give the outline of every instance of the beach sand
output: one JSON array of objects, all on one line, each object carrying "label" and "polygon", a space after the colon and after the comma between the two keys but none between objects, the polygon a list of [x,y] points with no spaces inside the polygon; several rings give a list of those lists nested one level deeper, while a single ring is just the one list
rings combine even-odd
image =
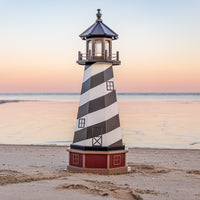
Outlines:
[{"label": "beach sand", "polygon": [[128,200],[135,199],[140,200],[144,199],[151,200],[195,200],[200,199],[200,150],[186,150],[135,148],[129,149],[127,156],[127,163],[130,169],[129,173],[121,175],[101,175],[81,173],[71,173],[66,170],[68,163],[68,154],[65,146],[52,146],[0,145],[0,200],[38,200],[42,199],[55,200],[72,199],[81,200],[85,199],[90,200],[104,200],[119,199]]}]

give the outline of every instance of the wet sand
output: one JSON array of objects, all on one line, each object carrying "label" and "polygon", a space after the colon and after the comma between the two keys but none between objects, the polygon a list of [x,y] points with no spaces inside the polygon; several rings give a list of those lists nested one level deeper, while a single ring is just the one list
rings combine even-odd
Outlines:
[{"label": "wet sand", "polygon": [[79,173],[71,173],[66,170],[68,163],[68,155],[66,151],[66,147],[60,146],[56,146],[0,145],[0,199],[5,200],[33,200],[46,199],[53,200],[74,199],[81,200],[86,199],[91,200],[95,199],[102,200],[120,199],[127,200],[135,199],[140,200],[144,199],[151,200],[195,200],[200,199],[200,150],[151,149],[145,148],[130,148],[127,157],[127,163],[131,172],[121,175],[109,175],[111,176],[102,175]]}]

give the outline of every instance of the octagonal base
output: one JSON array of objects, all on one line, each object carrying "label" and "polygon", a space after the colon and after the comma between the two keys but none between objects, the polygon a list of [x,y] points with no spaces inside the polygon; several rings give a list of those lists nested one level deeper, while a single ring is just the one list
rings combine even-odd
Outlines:
[{"label": "octagonal base", "polygon": [[128,152],[127,150],[113,151],[87,151],[71,149],[68,149],[69,153],[69,163],[68,170],[74,172],[85,172],[89,173],[108,174],[118,174],[127,173],[126,158],[126,153]]}]

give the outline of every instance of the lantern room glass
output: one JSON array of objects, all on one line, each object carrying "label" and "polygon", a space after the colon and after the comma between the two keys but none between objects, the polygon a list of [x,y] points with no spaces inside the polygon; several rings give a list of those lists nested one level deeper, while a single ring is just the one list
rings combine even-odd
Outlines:
[{"label": "lantern room glass", "polygon": [[95,56],[102,56],[102,41],[100,40],[96,40],[95,43]]},{"label": "lantern room glass", "polygon": [[109,57],[110,53],[110,41],[106,40],[105,43],[105,51],[107,51],[107,55],[105,56]]},{"label": "lantern room glass", "polygon": [[92,52],[92,41],[90,41],[92,40],[88,41],[88,54],[89,58],[91,58]]}]

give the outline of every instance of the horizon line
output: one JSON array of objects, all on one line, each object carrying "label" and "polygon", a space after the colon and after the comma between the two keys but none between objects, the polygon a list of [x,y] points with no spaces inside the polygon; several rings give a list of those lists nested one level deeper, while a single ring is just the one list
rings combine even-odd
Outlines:
[{"label": "horizon line", "polygon": [[[119,92],[116,94],[121,95],[200,95],[200,92]],[[80,95],[80,93],[76,92],[3,92],[1,93],[0,91],[0,95]]]}]

